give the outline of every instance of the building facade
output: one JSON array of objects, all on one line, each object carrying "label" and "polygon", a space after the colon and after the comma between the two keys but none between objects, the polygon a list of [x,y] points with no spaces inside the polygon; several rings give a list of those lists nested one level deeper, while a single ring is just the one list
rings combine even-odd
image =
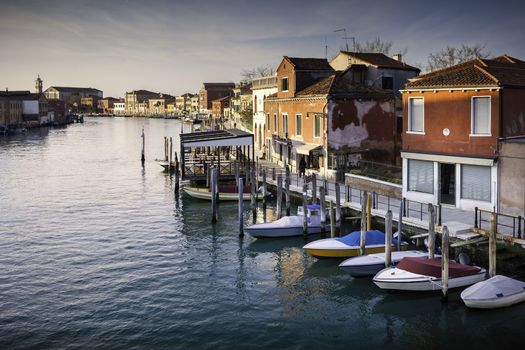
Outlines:
[{"label": "building facade", "polygon": [[[80,108],[81,104],[81,99],[88,97],[93,97],[97,98],[97,100],[103,97],[103,92],[100,90],[92,88],[70,87],[62,87],[52,86],[44,91],[44,94],[47,99],[56,99],[64,101],[66,104],[66,108]],[[96,109],[96,103],[95,106]]]},{"label": "building facade", "polygon": [[277,93],[277,78],[274,74],[273,76],[254,78],[252,81],[252,95],[253,117],[253,127],[252,127],[254,135],[255,149],[257,156],[266,158],[268,152],[264,136],[266,125],[266,119],[264,109],[265,100],[267,96]]},{"label": "building facade", "polygon": [[146,90],[134,90],[130,92],[126,92],[125,99],[126,111],[126,115],[147,115],[149,111],[149,100],[159,98],[159,94],[157,93]]},{"label": "building facade", "polygon": [[[525,136],[525,62],[508,56],[504,55],[491,59],[478,59],[427,74],[407,83],[403,92],[404,118],[403,131],[403,195],[408,199],[425,203],[442,204],[470,210],[476,207],[486,210],[501,210],[508,194],[501,191],[503,185],[501,153],[505,141]],[[512,169],[512,158],[507,157],[506,165]],[[521,176],[520,185],[525,190],[525,177]]]},{"label": "building facade", "polygon": [[234,83],[204,83],[199,91],[199,113],[211,113],[212,109],[212,101],[228,96],[232,96],[232,89],[236,87]]}]

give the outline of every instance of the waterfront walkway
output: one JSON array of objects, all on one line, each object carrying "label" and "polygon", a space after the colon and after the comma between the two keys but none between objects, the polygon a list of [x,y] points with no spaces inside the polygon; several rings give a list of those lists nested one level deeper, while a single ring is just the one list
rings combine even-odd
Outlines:
[{"label": "waterfront walkway", "polygon": [[[440,233],[443,226],[447,226],[452,237],[466,240],[480,235],[475,228],[475,212],[462,210],[454,207],[441,206],[441,225],[435,229]],[[404,225],[426,232],[429,226],[428,219],[428,204],[411,201],[406,201],[406,206],[402,220]],[[387,211],[391,210],[393,214],[393,221],[398,222],[399,210],[401,199],[376,194],[372,211],[372,216],[384,218]],[[361,212],[361,199],[363,191],[346,186],[340,182],[340,189],[341,207]],[[275,168],[276,178],[281,173],[284,187],[285,170],[282,166],[263,160],[259,160],[259,166],[266,169],[267,183],[277,187],[277,181],[272,179],[272,169]],[[513,227],[513,220],[502,216],[498,220],[498,232],[509,238],[514,235],[517,239],[517,229]],[[336,202],[335,180],[325,180],[321,176],[317,176],[317,197],[319,197],[319,187],[323,186],[326,181],[326,200]],[[291,172],[290,192],[302,193],[304,178],[300,178],[297,173]],[[484,216],[478,227],[488,232],[490,226],[488,217]],[[307,196],[311,197],[313,184],[309,183]],[[525,244],[525,240],[515,239],[515,243]]]}]

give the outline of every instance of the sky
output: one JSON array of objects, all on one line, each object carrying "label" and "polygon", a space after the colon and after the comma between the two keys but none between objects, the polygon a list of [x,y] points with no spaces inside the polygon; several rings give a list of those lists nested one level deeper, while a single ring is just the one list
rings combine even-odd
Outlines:
[{"label": "sky", "polygon": [[[188,92],[197,92],[203,82],[239,82],[242,71],[260,66],[277,67],[283,56],[324,58],[327,45],[329,58],[345,47],[344,32],[335,30],[345,28],[347,37],[354,37],[362,43],[377,37],[393,43],[393,53],[406,51],[404,62],[426,68],[429,54],[450,46],[482,44],[493,57],[504,53],[525,60],[525,1],[474,1],[468,0],[442,1],[408,0],[401,1],[309,0],[291,1],[285,0],[246,1],[240,0],[146,0],[62,0],[0,0],[0,87],[12,90],[34,90],[34,81],[38,74],[44,80],[44,89],[50,86],[94,87],[104,91],[104,96],[123,97],[126,91],[142,89],[176,95]],[[352,50],[352,39],[347,43]]]}]

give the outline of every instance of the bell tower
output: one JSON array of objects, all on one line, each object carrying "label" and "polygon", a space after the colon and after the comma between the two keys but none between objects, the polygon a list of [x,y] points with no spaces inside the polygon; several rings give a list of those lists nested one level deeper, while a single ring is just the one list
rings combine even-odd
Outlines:
[{"label": "bell tower", "polygon": [[37,93],[40,94],[42,93],[42,90],[43,82],[39,75],[35,81],[35,88]]}]

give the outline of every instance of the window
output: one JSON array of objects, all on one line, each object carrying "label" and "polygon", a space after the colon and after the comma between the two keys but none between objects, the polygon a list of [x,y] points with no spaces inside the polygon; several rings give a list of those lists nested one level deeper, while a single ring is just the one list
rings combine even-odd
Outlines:
[{"label": "window", "polygon": [[314,117],[314,137],[319,138],[321,134],[321,115],[319,114],[315,114]]},{"label": "window", "polygon": [[274,114],[274,119],[273,117],[274,121],[273,121],[274,123],[274,132],[277,132],[278,131],[278,127],[277,114]]},{"label": "window", "polygon": [[270,115],[268,112],[267,117],[267,130],[269,130],[270,132],[271,128],[270,119]]},{"label": "window", "polygon": [[409,121],[408,132],[417,132],[424,133],[424,98],[409,98],[408,115],[409,113]]},{"label": "window", "polygon": [[434,185],[434,167],[433,162],[429,161],[425,161],[409,159],[408,162],[408,191],[414,191],[419,192],[428,193],[432,194]]},{"label": "window", "polygon": [[288,91],[288,77],[284,77],[283,79],[282,77],[281,84],[281,90],[284,91]]},{"label": "window", "polygon": [[472,135],[491,135],[490,120],[490,108],[491,104],[490,97],[472,97]]},{"label": "window", "polygon": [[466,165],[461,165],[461,199],[467,199],[491,202],[491,168],[486,166]]},{"label": "window", "polygon": [[296,117],[296,134],[297,136],[301,136],[302,134],[302,116],[301,114],[297,114]]},{"label": "window", "polygon": [[393,89],[393,77],[387,77],[383,76],[382,79],[382,89],[386,89],[391,90]]},{"label": "window", "polygon": [[288,115],[284,113],[282,115],[282,119],[283,133],[288,133]]}]

